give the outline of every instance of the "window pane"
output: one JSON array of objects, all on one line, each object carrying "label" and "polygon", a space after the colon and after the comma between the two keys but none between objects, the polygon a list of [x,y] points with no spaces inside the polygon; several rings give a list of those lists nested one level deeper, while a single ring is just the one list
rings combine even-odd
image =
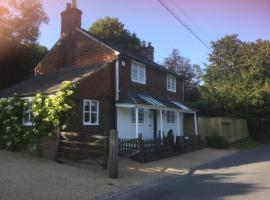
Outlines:
[{"label": "window pane", "polygon": [[145,77],[145,72],[143,67],[139,67],[139,81],[141,82],[145,82],[145,79],[144,81]]},{"label": "window pane", "polygon": [[132,78],[132,80],[138,80],[138,66],[134,64],[132,64],[131,74]]},{"label": "window pane", "polygon": [[85,111],[90,111],[90,102],[86,101],[85,103],[84,101],[84,107]]},{"label": "window pane", "polygon": [[84,113],[84,122],[85,122],[89,123],[90,121],[90,113],[86,113],[88,112]]},{"label": "window pane", "polygon": [[97,124],[97,113],[91,113],[91,124]]},{"label": "window pane", "polygon": [[136,123],[135,114],[135,109],[133,109],[135,108],[131,109],[131,121],[132,123]]},{"label": "window pane", "polygon": [[97,102],[92,102],[91,105],[91,111],[93,112],[97,112]]},{"label": "window pane", "polygon": [[144,123],[144,109],[140,109],[137,111],[139,111],[138,116],[139,120],[138,118],[139,123]]},{"label": "window pane", "polygon": [[175,123],[175,112],[172,112],[171,121],[171,123]]}]

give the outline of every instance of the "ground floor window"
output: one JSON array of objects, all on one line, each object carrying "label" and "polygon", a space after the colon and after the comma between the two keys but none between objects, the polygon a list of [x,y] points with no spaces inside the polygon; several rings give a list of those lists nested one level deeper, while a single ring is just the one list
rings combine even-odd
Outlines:
[{"label": "ground floor window", "polygon": [[175,123],[175,112],[173,111],[167,111],[167,123]]},{"label": "ground floor window", "polygon": [[23,126],[33,126],[34,124],[33,116],[30,109],[31,99],[32,98],[25,98],[22,100],[26,101],[24,103],[23,113],[23,117],[22,122]]},{"label": "ground floor window", "polygon": [[84,100],[84,104],[83,117],[83,124],[86,125],[99,125],[99,101],[95,100]]},{"label": "ground floor window", "polygon": [[[138,111],[138,123],[144,123],[144,109],[143,108],[139,108]],[[131,121],[132,123],[136,123],[136,119],[135,108],[134,108],[132,109],[131,110]]]}]

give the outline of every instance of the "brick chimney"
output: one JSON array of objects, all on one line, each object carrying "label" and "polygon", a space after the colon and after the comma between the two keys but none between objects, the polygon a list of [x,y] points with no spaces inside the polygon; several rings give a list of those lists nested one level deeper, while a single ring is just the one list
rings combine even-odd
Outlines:
[{"label": "brick chimney", "polygon": [[67,35],[67,34],[76,30],[76,28],[81,28],[81,21],[82,11],[77,8],[77,4],[76,0],[72,0],[72,5],[71,3],[67,3],[66,10],[61,13],[61,35]]},{"label": "brick chimney", "polygon": [[147,46],[145,41],[142,41],[141,45],[138,49],[138,53],[146,58],[151,61],[154,61],[154,48],[151,44],[151,42],[148,42]]}]

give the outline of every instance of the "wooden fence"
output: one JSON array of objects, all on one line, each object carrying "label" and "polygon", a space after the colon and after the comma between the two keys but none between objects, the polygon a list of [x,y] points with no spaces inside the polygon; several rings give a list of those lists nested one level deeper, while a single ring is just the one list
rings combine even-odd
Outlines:
[{"label": "wooden fence", "polygon": [[146,161],[145,158],[146,154],[151,156],[155,154],[160,155],[166,154],[168,156],[178,154],[195,150],[201,148],[205,146],[205,142],[202,140],[200,136],[181,136],[183,137],[177,136],[176,139],[176,143],[172,146],[167,140],[161,139],[142,139],[142,135],[140,134],[139,133],[139,137],[134,139],[119,139],[119,155],[122,156],[134,157],[137,160],[142,163]]},{"label": "wooden fence", "polygon": [[[222,136],[224,137],[230,142],[232,142],[249,136],[247,121],[244,119],[235,118],[215,117],[199,117],[197,118],[198,126],[198,132],[202,137],[204,140],[207,136],[216,135]],[[184,130],[185,134],[190,135],[190,134],[194,133],[194,119],[191,117],[184,117]]]},{"label": "wooden fence", "polygon": [[118,178],[118,136],[117,131],[111,130],[108,136],[95,135],[84,137],[78,133],[70,132],[64,132],[58,133],[57,142],[57,148],[58,150],[57,155],[57,159],[56,157],[57,162],[64,162],[68,160],[81,160],[90,159],[101,165],[104,169],[108,171],[109,178]]},{"label": "wooden fence", "polygon": [[81,137],[78,133],[70,132],[62,132],[58,134],[58,152],[57,161],[62,162],[63,162],[67,160],[83,160],[90,159],[94,161],[98,164],[102,165],[105,170],[107,168],[108,148],[108,137],[106,136],[94,135],[86,137]]}]

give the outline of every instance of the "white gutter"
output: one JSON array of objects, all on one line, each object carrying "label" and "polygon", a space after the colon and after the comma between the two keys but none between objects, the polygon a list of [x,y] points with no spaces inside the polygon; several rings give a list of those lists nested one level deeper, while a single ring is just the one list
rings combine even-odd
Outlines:
[{"label": "white gutter", "polygon": [[118,101],[119,99],[119,91],[120,93],[119,86],[119,60],[117,60],[115,64],[115,100]]}]

